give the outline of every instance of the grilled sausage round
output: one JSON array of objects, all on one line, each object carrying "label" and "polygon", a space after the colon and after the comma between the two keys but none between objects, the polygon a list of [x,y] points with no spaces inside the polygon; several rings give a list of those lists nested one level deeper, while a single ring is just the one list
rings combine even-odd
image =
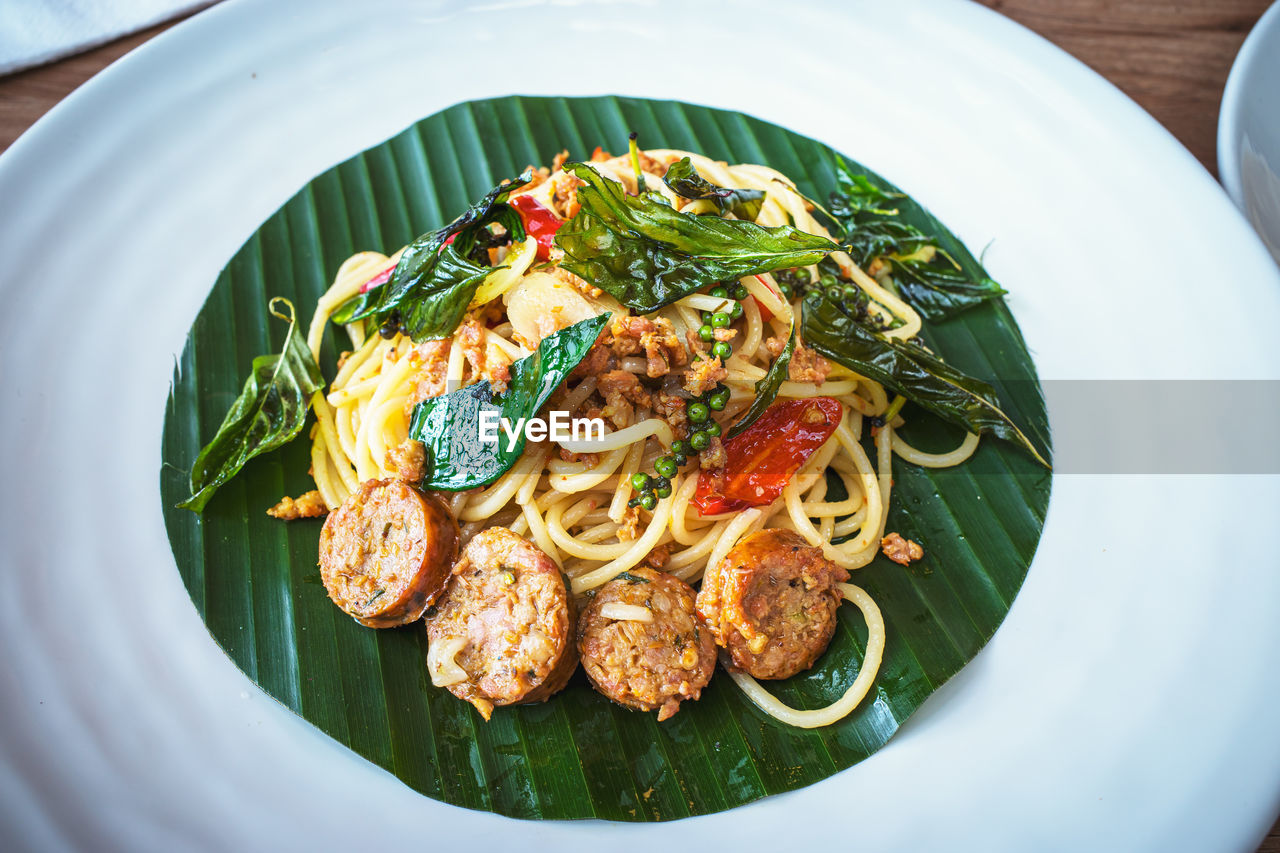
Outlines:
[{"label": "grilled sausage round", "polygon": [[320,534],[319,559],[322,582],[335,604],[362,624],[374,628],[391,627],[415,621],[442,592],[458,548],[459,527],[442,502],[398,480],[367,480],[328,516]]},{"label": "grilled sausage round", "polygon": [[747,536],[706,572],[697,599],[697,609],[716,639],[716,643],[727,651],[734,666],[759,679],[784,679],[810,668],[827,647],[834,634],[841,595],[835,584],[848,579],[848,571],[825,558],[820,548],[808,545],[796,532],[780,529],[766,529]]},{"label": "grilled sausage round", "polygon": [[696,700],[712,676],[716,662],[714,640],[694,611],[694,590],[684,582],[668,574],[641,566],[600,587],[580,618],[577,645],[587,677],[599,692],[621,705],[645,711],[657,710],[659,722],[675,715],[682,700]]},{"label": "grilled sausage round", "polygon": [[491,527],[479,533],[466,544],[438,605],[427,613],[428,666],[433,682],[473,705],[487,721],[495,706],[543,701],[564,687],[578,663],[572,636],[574,621],[572,599],[557,565],[539,548],[504,527]]}]

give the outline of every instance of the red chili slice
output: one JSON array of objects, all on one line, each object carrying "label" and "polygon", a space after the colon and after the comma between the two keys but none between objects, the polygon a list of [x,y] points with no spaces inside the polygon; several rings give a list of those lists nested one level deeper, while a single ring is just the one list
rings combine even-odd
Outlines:
[{"label": "red chili slice", "polygon": [[360,293],[365,293],[387,282],[393,274],[396,265],[392,264],[364,283],[359,290]]},{"label": "red chili slice", "polygon": [[521,216],[526,232],[535,238],[538,244],[537,256],[540,261],[548,259],[554,237],[563,223],[554,213],[529,195],[520,195],[512,198],[508,202]]},{"label": "red chili slice", "polygon": [[778,498],[791,478],[812,454],[828,440],[843,418],[841,403],[832,397],[779,400],[769,406],[751,426],[723,444],[728,458],[723,487],[716,491],[713,478],[704,471],[700,476],[693,503],[703,516],[738,511],[751,507],[768,505]]}]

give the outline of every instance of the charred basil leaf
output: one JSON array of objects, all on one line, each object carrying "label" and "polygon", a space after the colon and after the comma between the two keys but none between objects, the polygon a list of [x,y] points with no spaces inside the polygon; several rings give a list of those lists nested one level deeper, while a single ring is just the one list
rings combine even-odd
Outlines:
[{"label": "charred basil leaf", "polygon": [[519,458],[525,446],[523,431],[510,449],[507,435],[499,428],[497,443],[481,441],[482,416],[506,419],[513,430],[522,420],[535,416],[552,393],[584,357],[612,315],[606,313],[580,322],[545,337],[533,353],[511,364],[508,390],[501,395],[494,395],[490,383],[486,381],[418,403],[410,421],[409,436],[424,443],[428,457],[428,472],[421,484],[424,489],[459,491],[489,484],[506,472]]},{"label": "charred basil leaf", "polygon": [[362,293],[358,293],[341,304],[329,317],[332,322],[343,325],[361,319],[373,318],[376,322],[377,306],[381,295],[378,288],[374,288]]},{"label": "charred basil leaf", "polygon": [[899,215],[898,205],[901,200],[907,198],[905,194],[891,191],[879,186],[866,174],[855,173],[841,157],[835,164],[837,188],[830,196],[828,213],[839,221],[846,221],[860,213],[867,213],[888,216]]},{"label": "charred basil leaf", "polygon": [[748,410],[741,417],[727,432],[726,439],[735,437],[757,420],[775,399],[782,383],[788,376],[789,364],[795,349],[797,341],[796,329],[793,321],[790,336],[782,352],[774,360],[763,378],[757,381],[754,387],[756,396]]},{"label": "charred basil leaf", "polygon": [[[249,459],[282,446],[297,436],[304,424],[313,394],[323,387],[323,377],[297,325],[293,304],[277,296],[268,303],[272,314],[290,323],[281,353],[256,357],[241,393],[231,407],[213,438],[198,454],[192,465],[190,476],[191,497],[176,506],[200,513],[219,487],[233,477]],[[278,301],[287,308],[287,315],[275,310]]]},{"label": "charred basil leaf", "polygon": [[1000,297],[1006,292],[978,264],[962,265],[946,246],[955,240],[949,235],[929,235],[903,219],[901,209],[917,206],[903,194],[882,187],[867,175],[854,172],[843,159],[836,159],[837,190],[830,195],[829,212],[845,231],[843,239],[853,260],[864,268],[878,258],[889,266],[901,296],[931,321],[942,320],[987,300]]},{"label": "charred basil leaf", "polygon": [[532,180],[532,172],[526,172],[514,180],[495,186],[477,203],[448,225],[420,236],[406,248],[387,283],[350,299],[335,310],[331,318],[335,322],[344,324],[371,317],[380,325],[395,312],[400,319],[400,327],[416,341],[446,337],[455,330],[481,281],[496,268],[488,265],[488,248],[495,243],[489,225],[501,224],[510,240],[523,240],[525,236],[523,223],[518,213],[505,202],[509,194]]},{"label": "charred basil leaf", "polygon": [[1000,408],[993,387],[950,366],[920,345],[889,338],[859,322],[849,308],[816,290],[805,296],[803,304],[802,335],[807,345],[826,357],[889,388],[937,416],[972,432],[991,434],[1020,446],[1047,468],[1049,463],[1021,429]]},{"label": "charred basil leaf", "polygon": [[762,190],[723,188],[702,177],[692,164],[690,158],[684,157],[669,166],[663,178],[664,182],[671,190],[684,198],[694,200],[706,199],[712,201],[720,212],[730,212],[738,218],[754,221],[760,212],[765,194]]},{"label": "charred basil leaf", "polygon": [[566,254],[561,265],[611,295],[636,312],[650,313],[684,296],[721,282],[782,268],[812,265],[839,246],[830,241],[789,226],[763,227],[752,222],[676,212],[658,193],[628,196],[621,184],[607,179],[585,164],[571,163],[564,167],[586,183],[578,189],[579,212],[560,228],[555,241]]},{"label": "charred basil leaf", "polygon": [[466,260],[452,244],[443,247],[427,275],[423,276],[406,297],[393,305],[391,310],[400,310],[400,328],[416,341],[449,336],[460,324],[479,285],[496,268],[477,264]]}]

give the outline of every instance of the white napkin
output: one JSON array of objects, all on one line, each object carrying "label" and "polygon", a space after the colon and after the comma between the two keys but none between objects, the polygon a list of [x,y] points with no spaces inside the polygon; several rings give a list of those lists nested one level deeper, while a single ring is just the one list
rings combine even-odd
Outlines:
[{"label": "white napkin", "polygon": [[74,54],[211,4],[217,0],[0,0],[0,74],[6,74]]}]

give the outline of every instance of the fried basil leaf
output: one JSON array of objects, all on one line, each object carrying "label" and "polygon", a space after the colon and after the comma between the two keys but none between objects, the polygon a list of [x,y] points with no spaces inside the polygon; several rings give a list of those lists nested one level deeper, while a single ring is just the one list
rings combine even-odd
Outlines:
[{"label": "fried basil leaf", "polygon": [[479,285],[490,273],[499,268],[478,265],[461,256],[454,245],[447,245],[441,250],[430,272],[412,292],[395,307],[400,313],[400,329],[416,341],[447,337],[459,326]]},{"label": "fried basil leaf", "polygon": [[[219,487],[233,477],[249,459],[282,446],[297,436],[304,424],[313,394],[323,387],[323,377],[297,325],[293,305],[286,299],[276,297],[268,304],[272,314],[290,322],[282,353],[256,357],[241,393],[231,407],[212,440],[200,451],[192,465],[190,476],[191,497],[176,506],[200,513]],[[277,312],[274,305],[278,300],[288,308],[288,315]]]},{"label": "fried basil leaf", "polygon": [[959,263],[946,247],[955,238],[927,234],[903,219],[899,206],[915,205],[907,196],[882,187],[866,175],[853,172],[840,158],[836,165],[837,190],[830,195],[829,211],[844,230],[844,241],[853,260],[864,269],[877,259],[888,265],[900,295],[931,321],[943,320],[987,300],[1000,297],[1006,292],[975,263],[969,268]]},{"label": "fried basil leaf", "polygon": [[814,290],[803,301],[802,335],[807,345],[827,358],[883,385],[941,418],[975,433],[991,434],[1020,446],[1047,468],[1049,463],[1021,429],[1001,410],[992,387],[951,367],[920,345],[887,337],[859,322],[846,306]]},{"label": "fried basil leaf", "polygon": [[837,188],[831,195],[827,212],[839,221],[845,221],[861,213],[867,213],[885,216],[897,216],[899,212],[897,205],[900,200],[906,198],[905,194],[887,190],[874,183],[868,175],[853,172],[843,158],[838,158],[835,169]]},{"label": "fried basil leaf", "polygon": [[584,163],[572,163],[564,167],[585,182],[576,195],[582,209],[559,230],[555,241],[566,254],[561,265],[609,294],[637,313],[648,313],[714,284],[776,269],[810,265],[840,247],[828,240],[789,226],[763,227],[752,222],[686,214],[676,211],[657,193],[629,197],[620,183],[606,179]]},{"label": "fried basil leaf", "polygon": [[731,212],[736,218],[754,221],[760,212],[765,194],[762,190],[723,188],[702,177],[693,166],[689,157],[684,157],[669,166],[663,178],[664,182],[674,192],[684,198],[692,200],[706,199],[712,201],[720,212]]},{"label": "fried basil leaf", "polygon": [[495,243],[489,225],[502,224],[509,240],[519,241],[525,238],[522,220],[517,212],[506,203],[509,193],[531,181],[532,173],[526,172],[514,180],[494,187],[477,203],[448,225],[420,236],[406,248],[387,283],[346,301],[333,312],[332,320],[344,324],[371,317],[380,325],[390,320],[416,341],[446,337],[456,329],[479,285],[495,268],[488,265],[488,249]]},{"label": "fried basil leaf", "polygon": [[375,288],[355,295],[344,302],[330,315],[330,319],[334,324],[344,325],[359,319],[365,319],[374,318],[380,297],[379,290]]},{"label": "fried basil leaf", "polygon": [[497,443],[481,440],[481,428],[488,418],[505,419],[512,430],[520,429],[523,420],[534,417],[556,389],[585,356],[612,315],[606,313],[580,322],[545,337],[532,354],[511,364],[508,391],[496,397],[488,380],[420,403],[414,408],[408,435],[424,444],[428,456],[427,473],[421,484],[424,489],[459,491],[493,483],[518,460],[526,444],[522,428],[514,445],[509,447],[509,439],[502,427],[497,430]]}]

